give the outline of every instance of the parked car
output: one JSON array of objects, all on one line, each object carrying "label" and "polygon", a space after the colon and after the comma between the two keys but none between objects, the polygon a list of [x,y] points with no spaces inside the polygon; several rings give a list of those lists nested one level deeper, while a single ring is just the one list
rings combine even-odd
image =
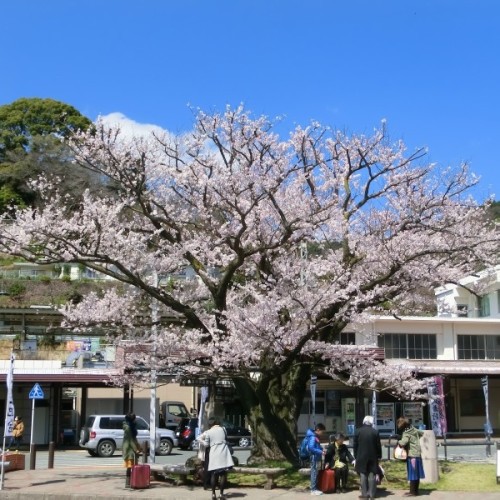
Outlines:
[{"label": "parked car", "polygon": [[[80,435],[79,446],[86,449],[91,456],[109,457],[113,455],[116,450],[121,450],[124,436],[123,425],[125,419],[125,415],[90,415],[81,430]],[[178,441],[173,431],[168,429],[157,428],[156,433],[156,453],[159,455],[169,455],[173,447],[178,445]],[[150,434],[149,425],[144,418],[137,416],[136,421],[137,429],[138,433],[137,438],[139,442],[149,441]]]},{"label": "parked car", "polygon": [[[182,449],[191,449],[196,448],[196,444],[195,440],[196,434],[196,429],[198,426],[198,418],[183,418],[176,429],[176,437],[178,440],[178,446]],[[247,429],[243,427],[237,426],[227,421],[223,421],[222,424],[225,428],[228,436],[228,440],[231,445],[245,448],[251,446],[252,442],[251,432]]]}]

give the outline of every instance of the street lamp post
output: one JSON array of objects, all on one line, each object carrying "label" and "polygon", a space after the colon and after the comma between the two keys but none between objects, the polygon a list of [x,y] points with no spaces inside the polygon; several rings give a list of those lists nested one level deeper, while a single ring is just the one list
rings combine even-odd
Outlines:
[{"label": "street lamp post", "polygon": [[[151,463],[155,463],[156,433],[156,403],[157,381],[156,358],[156,348],[157,344],[155,340],[157,331],[158,311],[158,304],[156,299],[152,299],[151,308],[151,322],[152,320],[151,332],[153,340],[152,351],[151,380],[150,414],[150,425],[149,448],[149,459]],[[152,275],[153,281],[153,285],[156,289],[158,286],[158,277],[157,273],[154,269]]]}]

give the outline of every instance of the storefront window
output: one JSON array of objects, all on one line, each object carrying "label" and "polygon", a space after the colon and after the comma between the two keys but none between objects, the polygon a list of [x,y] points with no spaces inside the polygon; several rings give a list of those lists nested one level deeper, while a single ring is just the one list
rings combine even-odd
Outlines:
[{"label": "storefront window", "polygon": [[[316,391],[315,400],[315,415],[325,415],[325,392],[331,392],[329,391],[319,390],[321,391]],[[301,414],[312,415],[313,413],[312,401],[309,395],[303,399],[301,410]]]},{"label": "storefront window", "polygon": [[341,401],[340,396],[341,392],[338,390],[326,390],[326,416],[341,417]]},{"label": "storefront window", "polygon": [[469,389],[461,389],[460,392],[460,415],[463,417],[480,417],[485,416],[485,404],[483,392],[481,390]]}]

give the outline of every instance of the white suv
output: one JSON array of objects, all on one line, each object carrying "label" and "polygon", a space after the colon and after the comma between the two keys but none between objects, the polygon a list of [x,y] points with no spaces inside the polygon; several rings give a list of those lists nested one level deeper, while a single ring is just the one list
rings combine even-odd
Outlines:
[{"label": "white suv", "polygon": [[[122,448],[124,432],[123,425],[125,419],[125,415],[92,415],[87,418],[86,424],[81,429],[79,443],[80,447],[85,448],[91,456],[109,457],[113,455],[116,450]],[[178,445],[178,441],[173,431],[161,428],[157,428],[156,433],[156,453],[159,455],[169,455],[173,447]],[[138,434],[137,439],[141,445],[145,441],[149,442],[149,426],[145,419],[137,415],[136,422]]]}]

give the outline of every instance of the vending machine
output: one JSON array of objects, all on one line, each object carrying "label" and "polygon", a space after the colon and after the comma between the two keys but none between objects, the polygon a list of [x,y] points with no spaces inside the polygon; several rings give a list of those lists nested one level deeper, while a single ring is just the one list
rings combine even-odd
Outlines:
[{"label": "vending machine", "polygon": [[403,416],[409,420],[410,424],[417,428],[423,428],[423,405],[419,402],[409,402],[407,403],[403,403]]},{"label": "vending machine", "polygon": [[352,436],[354,434],[356,426],[356,398],[343,398],[341,406],[342,408],[342,426],[343,430],[348,436]]},{"label": "vending machine", "polygon": [[395,433],[395,429],[396,425],[395,420],[395,414],[394,403],[377,403],[376,408],[376,414],[375,425],[381,436],[389,436]]}]

